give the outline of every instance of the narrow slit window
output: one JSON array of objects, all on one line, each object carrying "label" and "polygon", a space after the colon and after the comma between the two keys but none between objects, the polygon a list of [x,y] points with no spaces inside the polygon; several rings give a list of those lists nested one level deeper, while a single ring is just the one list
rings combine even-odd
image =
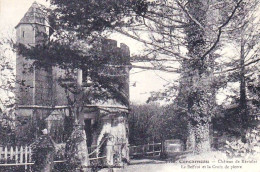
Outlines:
[{"label": "narrow slit window", "polygon": [[25,37],[25,32],[24,30],[22,36]]}]

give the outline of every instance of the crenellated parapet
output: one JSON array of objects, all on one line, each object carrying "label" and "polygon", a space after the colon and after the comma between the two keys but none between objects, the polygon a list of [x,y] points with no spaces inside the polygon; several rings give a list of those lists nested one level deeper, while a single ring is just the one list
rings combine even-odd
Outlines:
[{"label": "crenellated parapet", "polygon": [[[130,51],[129,47],[125,44],[124,43],[120,43],[118,47],[118,42],[115,40],[110,39],[106,39],[102,41],[102,54],[103,54],[109,58],[107,65],[107,67],[102,68],[102,72],[99,73],[103,75],[117,80],[119,85],[118,87],[120,92],[124,95],[125,98],[129,100],[129,72],[131,68],[130,57]],[[115,82],[115,86],[116,88],[116,84]]]},{"label": "crenellated parapet", "polygon": [[[116,40],[108,39],[106,39],[102,41],[102,50],[103,54],[108,55],[110,58],[112,63],[114,64],[122,64],[129,65],[130,63],[130,51],[129,47],[125,44],[124,43],[120,43],[120,46],[117,46],[118,44]],[[118,58],[120,59],[115,59]],[[113,62],[114,59],[114,63]]]}]

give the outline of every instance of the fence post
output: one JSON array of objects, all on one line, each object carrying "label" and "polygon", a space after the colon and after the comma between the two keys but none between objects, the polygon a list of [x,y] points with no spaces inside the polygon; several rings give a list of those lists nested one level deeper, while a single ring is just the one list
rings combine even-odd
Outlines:
[{"label": "fence post", "polygon": [[147,148],[146,152],[150,152],[150,145],[148,141],[148,147],[147,145],[148,149]]},{"label": "fence post", "polygon": [[23,163],[23,147],[21,145],[20,152],[20,163]]},{"label": "fence post", "polygon": [[6,164],[7,162],[7,156],[8,152],[7,147],[6,145],[5,150],[4,156],[5,162]]},{"label": "fence post", "polygon": [[[29,158],[29,162],[32,162],[32,149],[30,145],[28,148],[29,156],[28,154]],[[29,171],[31,171],[31,164],[29,167]]]},{"label": "fence post", "polygon": [[29,162],[32,162],[31,156],[32,158],[32,151],[30,146],[29,148]]},{"label": "fence post", "polygon": [[17,165],[18,161],[18,147],[16,145],[15,152],[15,162]]},{"label": "fence post", "polygon": [[28,152],[28,148],[29,147],[25,146],[25,171],[27,168],[27,158]]},{"label": "fence post", "polygon": [[153,156],[155,156],[154,148],[154,144],[155,144],[153,139],[153,147],[152,145]]},{"label": "fence post", "polygon": [[11,147],[10,150],[10,159],[13,160],[14,150],[13,152],[13,147]]},{"label": "fence post", "polygon": [[143,156],[145,156],[145,145],[142,146],[143,152]]},{"label": "fence post", "polygon": [[164,147],[165,145],[164,140],[161,140],[161,151],[160,155],[164,156],[164,151],[165,153]]}]

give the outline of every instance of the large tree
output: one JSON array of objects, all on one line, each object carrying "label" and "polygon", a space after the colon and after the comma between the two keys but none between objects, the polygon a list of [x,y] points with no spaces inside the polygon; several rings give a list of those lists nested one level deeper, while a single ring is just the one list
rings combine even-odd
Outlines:
[{"label": "large tree", "polygon": [[[223,30],[230,22],[240,5],[241,1],[230,1],[226,2],[210,1],[179,1],[161,1],[151,4],[143,17],[143,25],[139,27],[133,26],[130,33],[122,27],[118,32],[142,42],[147,46],[147,54],[143,56],[143,60],[152,60],[156,68],[169,72],[177,72],[181,75],[178,84],[169,82],[170,86],[164,94],[156,94],[168,100],[169,96],[173,97],[180,94],[181,99],[177,99],[179,107],[184,109],[189,120],[189,142],[188,147],[197,152],[210,150],[209,125],[214,110],[216,89],[218,84],[214,72],[217,68],[215,60],[219,56],[215,51],[219,46],[220,39],[224,31]],[[225,5],[230,8],[224,9],[227,15],[220,17],[220,12]],[[140,36],[140,31],[147,33],[149,39]],[[176,63],[173,66],[170,62]]]},{"label": "large tree", "polygon": [[259,2],[254,0],[249,0],[241,3],[241,7],[231,22],[231,26],[227,28],[227,32],[225,41],[232,46],[236,47],[231,61],[227,64],[222,65],[230,68],[223,72],[228,73],[228,79],[234,82],[238,81],[240,85],[239,94],[234,102],[238,104],[237,109],[239,113],[239,117],[238,119],[240,126],[241,130],[241,136],[245,137],[247,130],[251,126],[252,122],[252,117],[258,112],[254,109],[257,109],[255,102],[254,104],[255,97],[253,94],[257,95],[257,84],[255,88],[254,81],[259,80],[255,76],[259,75],[258,72],[257,65],[260,61],[259,56],[259,44],[257,41],[259,38],[259,18],[257,12],[259,8]]}]

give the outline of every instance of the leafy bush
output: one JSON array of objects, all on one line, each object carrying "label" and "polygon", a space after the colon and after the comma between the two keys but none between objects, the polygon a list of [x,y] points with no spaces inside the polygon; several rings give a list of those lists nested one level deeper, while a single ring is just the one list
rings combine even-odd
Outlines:
[{"label": "leafy bush", "polygon": [[260,129],[258,128],[256,129],[251,129],[246,135],[246,143],[244,143],[239,139],[235,141],[232,142],[226,141],[225,149],[227,156],[232,157],[247,157],[251,155],[256,155],[254,154],[260,153]]}]

